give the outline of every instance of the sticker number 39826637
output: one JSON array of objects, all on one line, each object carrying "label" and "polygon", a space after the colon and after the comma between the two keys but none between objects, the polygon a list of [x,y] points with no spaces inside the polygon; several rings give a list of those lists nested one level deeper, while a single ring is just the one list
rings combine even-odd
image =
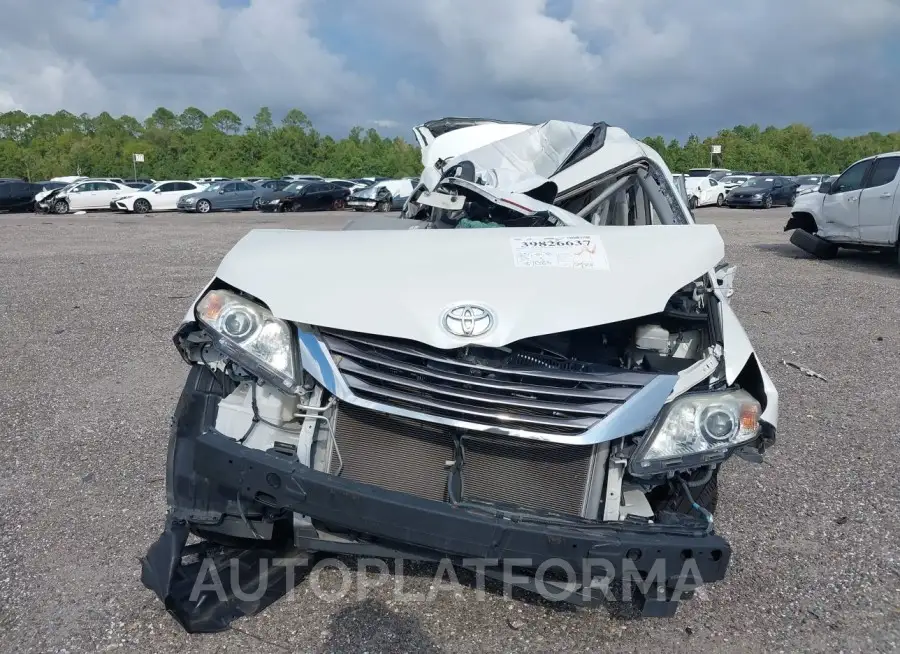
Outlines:
[{"label": "sticker number 39826637", "polygon": [[605,251],[597,236],[544,236],[539,238],[525,237],[510,238],[515,267],[545,267],[608,270],[609,266]]}]

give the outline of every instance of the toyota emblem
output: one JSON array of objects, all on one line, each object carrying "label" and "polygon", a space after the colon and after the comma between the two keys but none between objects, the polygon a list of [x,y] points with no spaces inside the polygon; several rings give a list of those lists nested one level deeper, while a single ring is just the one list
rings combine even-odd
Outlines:
[{"label": "toyota emblem", "polygon": [[445,330],[453,335],[461,337],[477,337],[485,334],[493,328],[494,320],[492,313],[486,308],[476,305],[465,304],[452,307],[443,314],[442,323]]}]

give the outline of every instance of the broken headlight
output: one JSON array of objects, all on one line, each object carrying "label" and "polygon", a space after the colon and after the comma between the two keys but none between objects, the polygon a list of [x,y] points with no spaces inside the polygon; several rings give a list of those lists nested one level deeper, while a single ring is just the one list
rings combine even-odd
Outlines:
[{"label": "broken headlight", "polygon": [[700,393],[683,396],[666,405],[647,435],[631,459],[630,470],[636,477],[645,477],[669,470],[694,468],[721,460],[735,447],[757,437],[759,430],[760,403],[742,389],[715,393]]},{"label": "broken headlight", "polygon": [[288,390],[293,390],[296,384],[295,358],[290,329],[285,322],[277,318],[266,308],[232,292],[224,290],[214,290],[203,297],[196,306],[196,318],[214,335],[216,347],[246,369]]}]

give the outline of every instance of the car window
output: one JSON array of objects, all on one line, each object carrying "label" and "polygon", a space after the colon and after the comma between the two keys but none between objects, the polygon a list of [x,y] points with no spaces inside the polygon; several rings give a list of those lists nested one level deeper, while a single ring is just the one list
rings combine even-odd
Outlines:
[{"label": "car window", "polygon": [[221,189],[225,192],[232,192],[236,191],[237,184],[231,183],[229,184],[225,184]]},{"label": "car window", "polygon": [[900,156],[891,156],[889,157],[882,157],[877,159],[873,170],[869,180],[866,184],[866,188],[870,188],[882,186],[891,183],[895,178],[900,167]]},{"label": "car window", "polygon": [[832,186],[832,193],[842,193],[861,189],[866,172],[872,164],[872,159],[859,162],[853,165],[844,172],[840,176]]},{"label": "car window", "polygon": [[87,192],[95,190],[95,183],[84,183],[73,187],[70,192],[78,193]]},{"label": "car window", "polygon": [[158,189],[161,192],[171,192],[179,190],[176,183],[170,182],[171,183],[166,183],[159,186]]},{"label": "car window", "polygon": [[96,182],[94,190],[103,191],[111,191],[121,190],[117,184],[109,182]]},{"label": "car window", "polygon": [[316,193],[324,191],[326,185],[319,183],[311,183],[307,185],[307,193],[311,194],[312,193]]},{"label": "car window", "polygon": [[237,186],[238,190],[243,191],[251,191],[255,190],[255,187],[251,184],[247,182],[241,182],[237,184]]},{"label": "car window", "polygon": [[710,187],[711,186],[717,186],[718,184],[718,183],[715,179],[711,178],[709,178]]}]

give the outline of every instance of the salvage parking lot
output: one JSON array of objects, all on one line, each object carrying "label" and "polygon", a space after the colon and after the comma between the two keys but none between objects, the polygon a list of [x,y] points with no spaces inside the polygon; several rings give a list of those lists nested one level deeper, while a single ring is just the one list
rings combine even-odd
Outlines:
[{"label": "salvage parking lot", "polygon": [[[230,633],[198,637],[184,634],[153,595],[140,584],[138,560],[161,531],[165,509],[164,473],[169,420],[187,371],[171,343],[171,333],[226,251],[252,227],[340,228],[350,214],[83,215],[0,215],[0,327],[4,340],[0,379],[0,465],[3,469],[0,541],[0,644],[4,651],[256,651],[377,652],[741,650],[886,651],[900,645],[900,477],[896,472],[896,447],[900,433],[897,394],[900,383],[900,272],[893,257],[844,252],[834,261],[817,261],[789,244],[782,228],[788,212],[699,209],[698,221],[717,223],[725,239],[727,259],[738,266],[734,307],[782,396],[778,443],[760,467],[734,460],[725,472],[716,529],[731,540],[735,553],[727,581],[704,588],[670,620],[624,621],[605,609],[578,611],[529,598],[514,601],[489,592],[481,602],[469,586],[438,593],[433,601],[418,604],[395,598],[396,586],[387,585],[331,602],[317,602],[307,583],[256,617],[237,621]],[[428,593],[436,567],[417,564],[404,580],[403,593]],[[822,374],[824,381],[782,364],[784,358]],[[340,274],[340,253],[335,253],[334,270],[317,271],[323,277]],[[336,586],[337,574],[324,573],[321,586]]]}]

